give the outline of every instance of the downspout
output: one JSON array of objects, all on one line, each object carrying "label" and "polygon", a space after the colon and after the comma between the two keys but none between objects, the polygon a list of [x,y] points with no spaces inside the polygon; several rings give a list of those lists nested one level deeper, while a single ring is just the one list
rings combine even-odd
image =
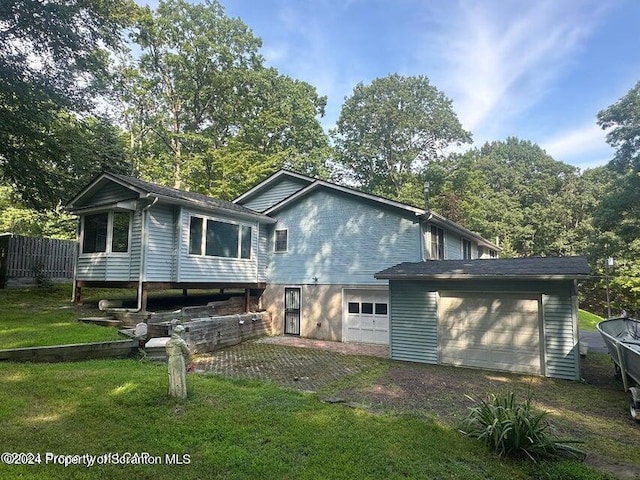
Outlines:
[{"label": "downspout", "polygon": [[142,221],[141,230],[140,263],[137,293],[137,305],[135,309],[121,308],[112,308],[108,310],[119,312],[123,312],[136,313],[141,311],[142,307],[143,276],[145,266],[146,250],[146,242],[148,234],[147,229],[146,212],[158,202],[158,197],[154,197],[154,201],[141,209],[141,223]]}]

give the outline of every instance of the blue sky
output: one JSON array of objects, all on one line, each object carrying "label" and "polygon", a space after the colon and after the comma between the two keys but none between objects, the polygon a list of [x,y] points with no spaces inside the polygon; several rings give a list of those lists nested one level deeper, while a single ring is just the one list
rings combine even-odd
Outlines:
[{"label": "blue sky", "polygon": [[335,124],[345,97],[350,95],[358,81],[368,85],[373,79],[393,73],[404,75],[424,75],[453,101],[453,107],[465,128],[472,132],[475,145],[514,136],[537,143],[556,159],[583,168],[605,164],[614,155],[596,121],[596,114],[626,94],[640,79],[640,0],[268,0],[220,0],[228,16],[241,18],[263,41],[262,53],[269,65],[290,76],[307,81],[328,97],[328,107],[322,123],[327,130]]}]

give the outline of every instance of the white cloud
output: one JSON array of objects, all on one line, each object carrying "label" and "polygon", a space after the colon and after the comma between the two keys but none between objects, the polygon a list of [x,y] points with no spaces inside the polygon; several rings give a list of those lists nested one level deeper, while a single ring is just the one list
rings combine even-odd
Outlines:
[{"label": "white cloud", "polygon": [[604,9],[594,3],[548,0],[532,2],[459,1],[451,9],[430,12],[429,22],[434,22],[435,32],[424,36],[425,44],[435,45],[442,70],[433,75],[455,101],[455,108],[464,126],[471,130],[491,128],[495,130],[498,124],[504,124],[536,103],[545,95],[553,82],[567,67]]},{"label": "white cloud", "polygon": [[584,168],[603,164],[608,162],[612,158],[613,150],[606,143],[606,132],[593,122],[582,126],[559,134],[541,143],[542,148],[555,159],[569,163]]}]

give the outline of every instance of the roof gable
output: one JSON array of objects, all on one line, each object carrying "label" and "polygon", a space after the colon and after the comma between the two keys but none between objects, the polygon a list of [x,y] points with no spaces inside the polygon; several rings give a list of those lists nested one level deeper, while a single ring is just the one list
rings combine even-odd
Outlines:
[{"label": "roof gable", "polygon": [[111,183],[131,192],[131,198],[152,200],[157,199],[166,203],[185,205],[215,212],[222,212],[247,218],[249,217],[265,223],[274,223],[273,219],[243,206],[227,201],[192,192],[189,192],[144,181],[134,177],[105,172],[97,177],[67,204],[66,208],[74,213],[88,206],[108,206],[110,202],[100,204],[91,202],[91,198],[96,198],[101,190]]},{"label": "roof gable", "polygon": [[376,273],[375,277],[379,279],[453,279],[492,278],[531,279],[575,279],[588,277],[590,270],[586,257],[575,256],[573,257],[540,257],[497,259],[454,260],[438,260],[422,262],[405,262]]}]

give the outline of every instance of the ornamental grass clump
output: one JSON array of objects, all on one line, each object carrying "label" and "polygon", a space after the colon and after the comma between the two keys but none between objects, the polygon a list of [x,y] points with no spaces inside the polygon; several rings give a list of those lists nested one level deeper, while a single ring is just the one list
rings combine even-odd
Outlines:
[{"label": "ornamental grass clump", "polygon": [[480,440],[501,456],[526,456],[535,462],[536,458],[549,457],[568,456],[579,459],[583,459],[586,453],[572,445],[580,442],[573,440],[558,440],[548,432],[549,424],[546,419],[547,412],[535,412],[531,406],[531,396],[529,395],[524,403],[519,404],[516,400],[514,392],[512,392],[503,397],[491,395],[487,401],[476,402],[473,398],[467,397],[478,404],[470,408],[469,414],[465,421],[462,432],[466,435]]}]

